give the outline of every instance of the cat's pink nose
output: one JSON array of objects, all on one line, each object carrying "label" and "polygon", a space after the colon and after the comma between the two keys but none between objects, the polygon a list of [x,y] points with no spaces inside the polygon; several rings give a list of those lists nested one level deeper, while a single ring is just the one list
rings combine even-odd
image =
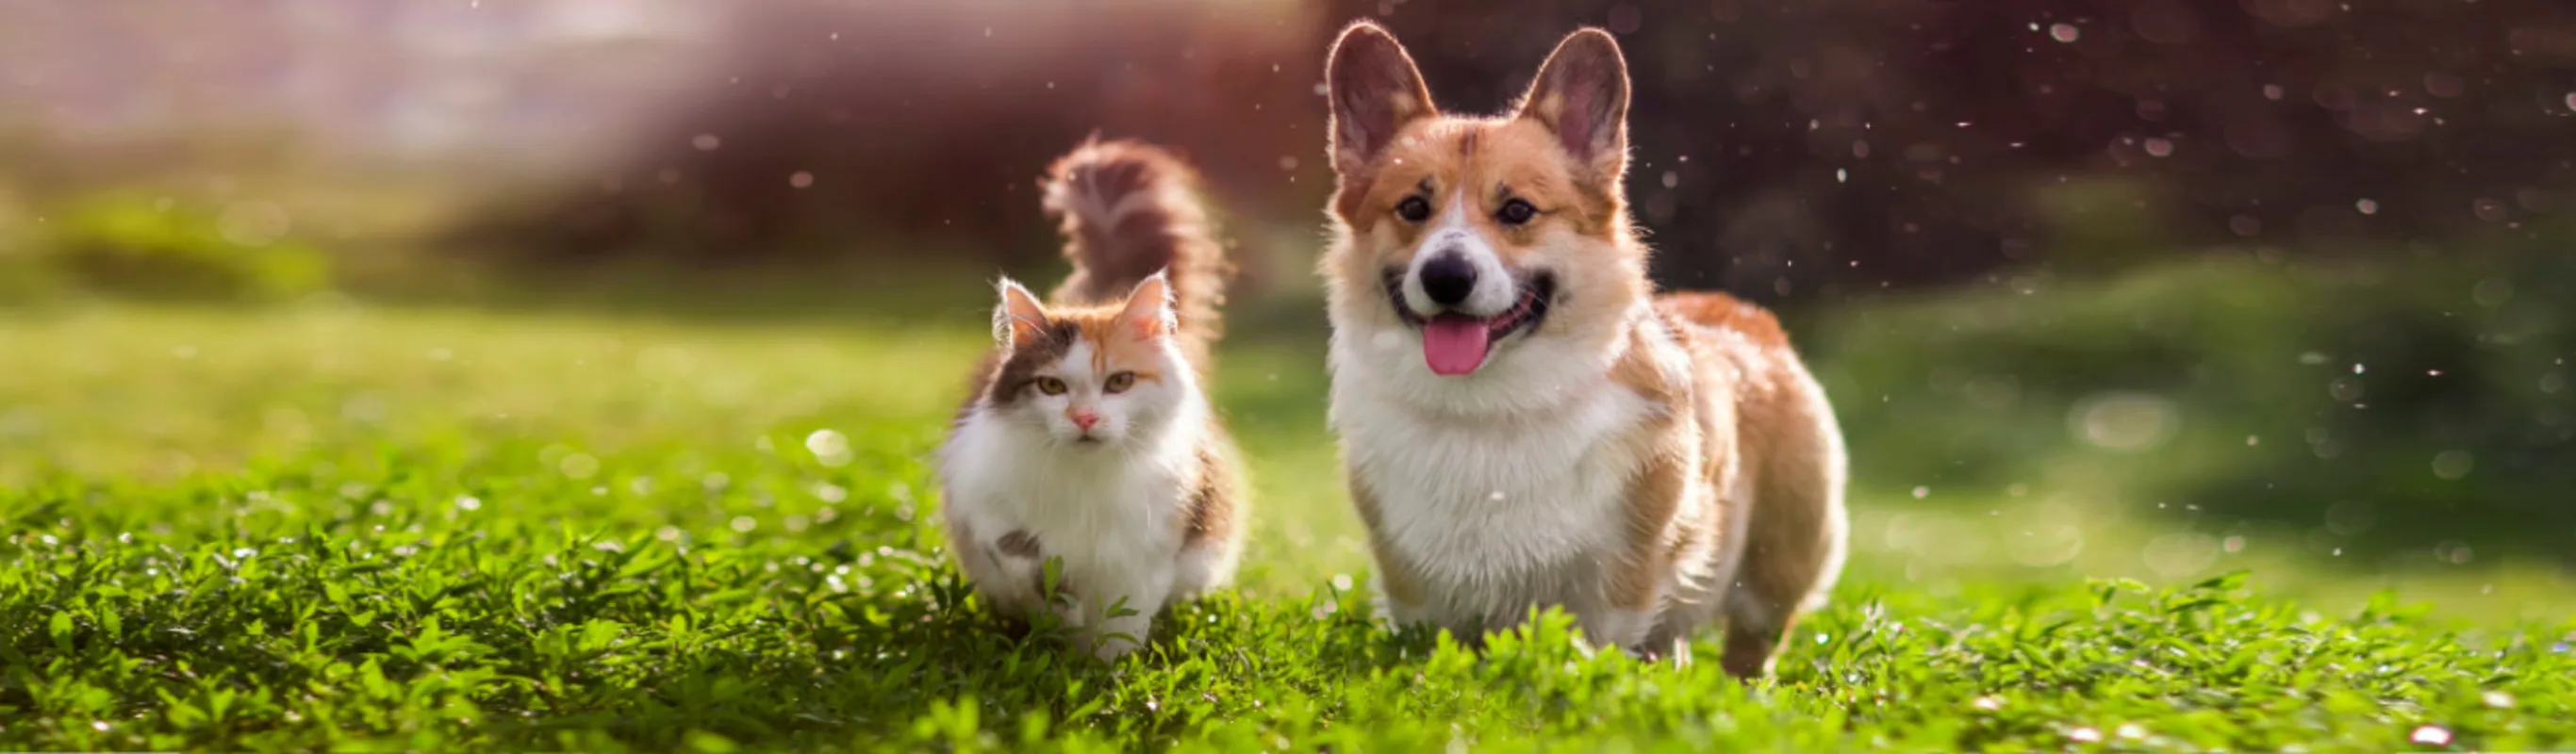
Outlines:
[{"label": "cat's pink nose", "polygon": [[1100,421],[1096,413],[1085,411],[1077,411],[1069,414],[1069,418],[1076,424],[1079,429],[1087,431],[1091,429]]}]

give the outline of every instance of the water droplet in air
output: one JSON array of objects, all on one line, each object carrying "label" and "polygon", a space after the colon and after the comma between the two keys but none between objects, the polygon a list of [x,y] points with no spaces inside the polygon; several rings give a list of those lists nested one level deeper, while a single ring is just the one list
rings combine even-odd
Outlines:
[{"label": "water droplet in air", "polygon": [[2069,416],[2070,431],[2078,437],[2106,450],[2135,451],[2151,449],[2168,440],[2180,426],[2180,416],[2172,402],[2159,396],[2142,393],[2113,392],[2089,396],[2070,409]]},{"label": "water droplet in air", "polygon": [[801,189],[810,187],[814,182],[814,176],[809,172],[803,171],[799,171],[792,174],[788,179],[791,186],[795,188]]},{"label": "water droplet in air", "polygon": [[1988,695],[1979,697],[1973,701],[1972,706],[1977,709],[1989,711],[1998,710],[2003,706],[2003,700],[1996,696]]},{"label": "water droplet in air", "polygon": [[2150,542],[2142,553],[2142,559],[2149,568],[2166,577],[2179,578],[2203,571],[2212,565],[2217,558],[2220,547],[2215,539],[2205,535],[2192,533],[2175,533],[2159,537]]},{"label": "water droplet in air", "polygon": [[2473,300],[2480,305],[2492,308],[2500,306],[2510,301],[2513,294],[2513,287],[2509,280],[2502,278],[2490,278],[2477,283],[2472,290]]},{"label": "water droplet in air", "polygon": [[2452,733],[2447,729],[2437,725],[2423,725],[2413,730],[2410,736],[2410,741],[2419,745],[2438,746],[2447,746],[2452,740]]},{"label": "water droplet in air", "polygon": [[850,451],[847,439],[843,434],[831,429],[819,429],[809,434],[804,443],[806,447],[819,461],[828,465],[837,466],[849,462]]},{"label": "water droplet in air", "polygon": [[600,464],[597,459],[587,454],[575,453],[563,458],[558,464],[558,470],[569,478],[577,480],[588,479],[599,471]]},{"label": "water droplet in air", "polygon": [[2081,30],[2072,24],[2058,23],[2050,27],[2049,33],[2052,39],[2062,43],[2072,43],[2078,41],[2081,36]]},{"label": "water droplet in air", "polygon": [[1913,497],[1917,499],[1926,499],[1931,492],[1929,486],[1918,486],[1913,488],[1911,492]]},{"label": "water droplet in air", "polygon": [[470,511],[477,510],[481,507],[482,503],[479,499],[471,496],[460,496],[454,501],[456,506],[460,509]]},{"label": "water droplet in air", "polygon": [[2481,701],[2485,706],[2498,709],[2507,709],[2514,706],[2515,699],[2510,693],[2502,691],[2486,691],[2481,696]]},{"label": "water droplet in air", "polygon": [[2469,474],[2474,465],[2474,457],[2469,452],[2461,450],[2450,450],[2439,454],[2432,460],[2432,467],[2436,476],[2445,480],[2457,480]]},{"label": "water droplet in air", "polygon": [[2169,140],[2162,138],[2149,138],[2144,142],[2145,152],[2154,157],[2161,158],[2170,156],[2173,152],[2173,143]]},{"label": "water droplet in air", "polygon": [[2378,211],[2379,205],[2375,200],[2364,198],[2357,201],[2355,206],[2358,212],[2365,215],[2373,215]]},{"label": "water droplet in air", "polygon": [[2069,739],[2079,743],[2097,743],[2103,740],[2103,734],[2098,729],[2087,726],[2073,729],[2069,733]]}]

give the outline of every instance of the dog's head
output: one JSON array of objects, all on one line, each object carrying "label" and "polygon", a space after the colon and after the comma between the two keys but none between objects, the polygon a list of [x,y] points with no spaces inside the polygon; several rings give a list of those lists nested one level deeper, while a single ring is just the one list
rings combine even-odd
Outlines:
[{"label": "dog's head", "polygon": [[1515,357],[1509,351],[1543,351],[1517,344],[1561,338],[1574,348],[1615,337],[1615,320],[1646,294],[1642,249],[1632,238],[1621,184],[1627,163],[1625,125],[1630,86],[1621,52],[1609,33],[1581,29],[1560,42],[1512,113],[1499,117],[1452,116],[1439,112],[1410,57],[1389,32],[1364,21],[1346,30],[1333,47],[1328,65],[1331,156],[1340,181],[1331,207],[1339,237],[1323,265],[1334,294],[1338,326],[1376,328],[1380,344],[1418,337],[1422,362],[1434,376],[1462,377]]}]

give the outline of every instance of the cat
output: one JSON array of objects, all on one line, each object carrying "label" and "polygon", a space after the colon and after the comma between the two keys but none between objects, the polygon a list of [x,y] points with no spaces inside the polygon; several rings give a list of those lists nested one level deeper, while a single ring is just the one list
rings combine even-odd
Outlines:
[{"label": "cat", "polygon": [[[975,368],[970,397],[937,456],[951,554],[989,605],[1025,618],[1050,609],[1102,660],[1116,659],[1148,640],[1153,617],[1166,605],[1229,584],[1240,558],[1247,504],[1238,454],[1204,392],[1211,346],[1221,333],[1217,310],[1230,272],[1199,194],[1199,178],[1185,162],[1152,144],[1092,139],[1055,161],[1042,182],[1044,209],[1059,218],[1073,272],[1045,301],[1004,277],[993,319],[996,345]],[[1059,564],[1056,600],[1043,594],[1046,562]]]}]

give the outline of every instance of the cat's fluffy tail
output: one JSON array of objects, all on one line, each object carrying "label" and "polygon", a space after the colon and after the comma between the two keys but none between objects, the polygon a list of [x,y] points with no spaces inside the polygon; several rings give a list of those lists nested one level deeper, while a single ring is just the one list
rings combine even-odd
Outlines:
[{"label": "cat's fluffy tail", "polygon": [[1174,297],[1181,338],[1194,363],[1205,366],[1207,349],[1223,332],[1218,312],[1231,271],[1202,196],[1198,173],[1174,154],[1152,145],[1129,140],[1101,141],[1094,137],[1054,162],[1041,182],[1045,210],[1060,220],[1067,256],[1075,271],[1054,293],[1055,300],[1084,306],[1121,302],[1136,284],[1158,271],[1165,272]]}]

